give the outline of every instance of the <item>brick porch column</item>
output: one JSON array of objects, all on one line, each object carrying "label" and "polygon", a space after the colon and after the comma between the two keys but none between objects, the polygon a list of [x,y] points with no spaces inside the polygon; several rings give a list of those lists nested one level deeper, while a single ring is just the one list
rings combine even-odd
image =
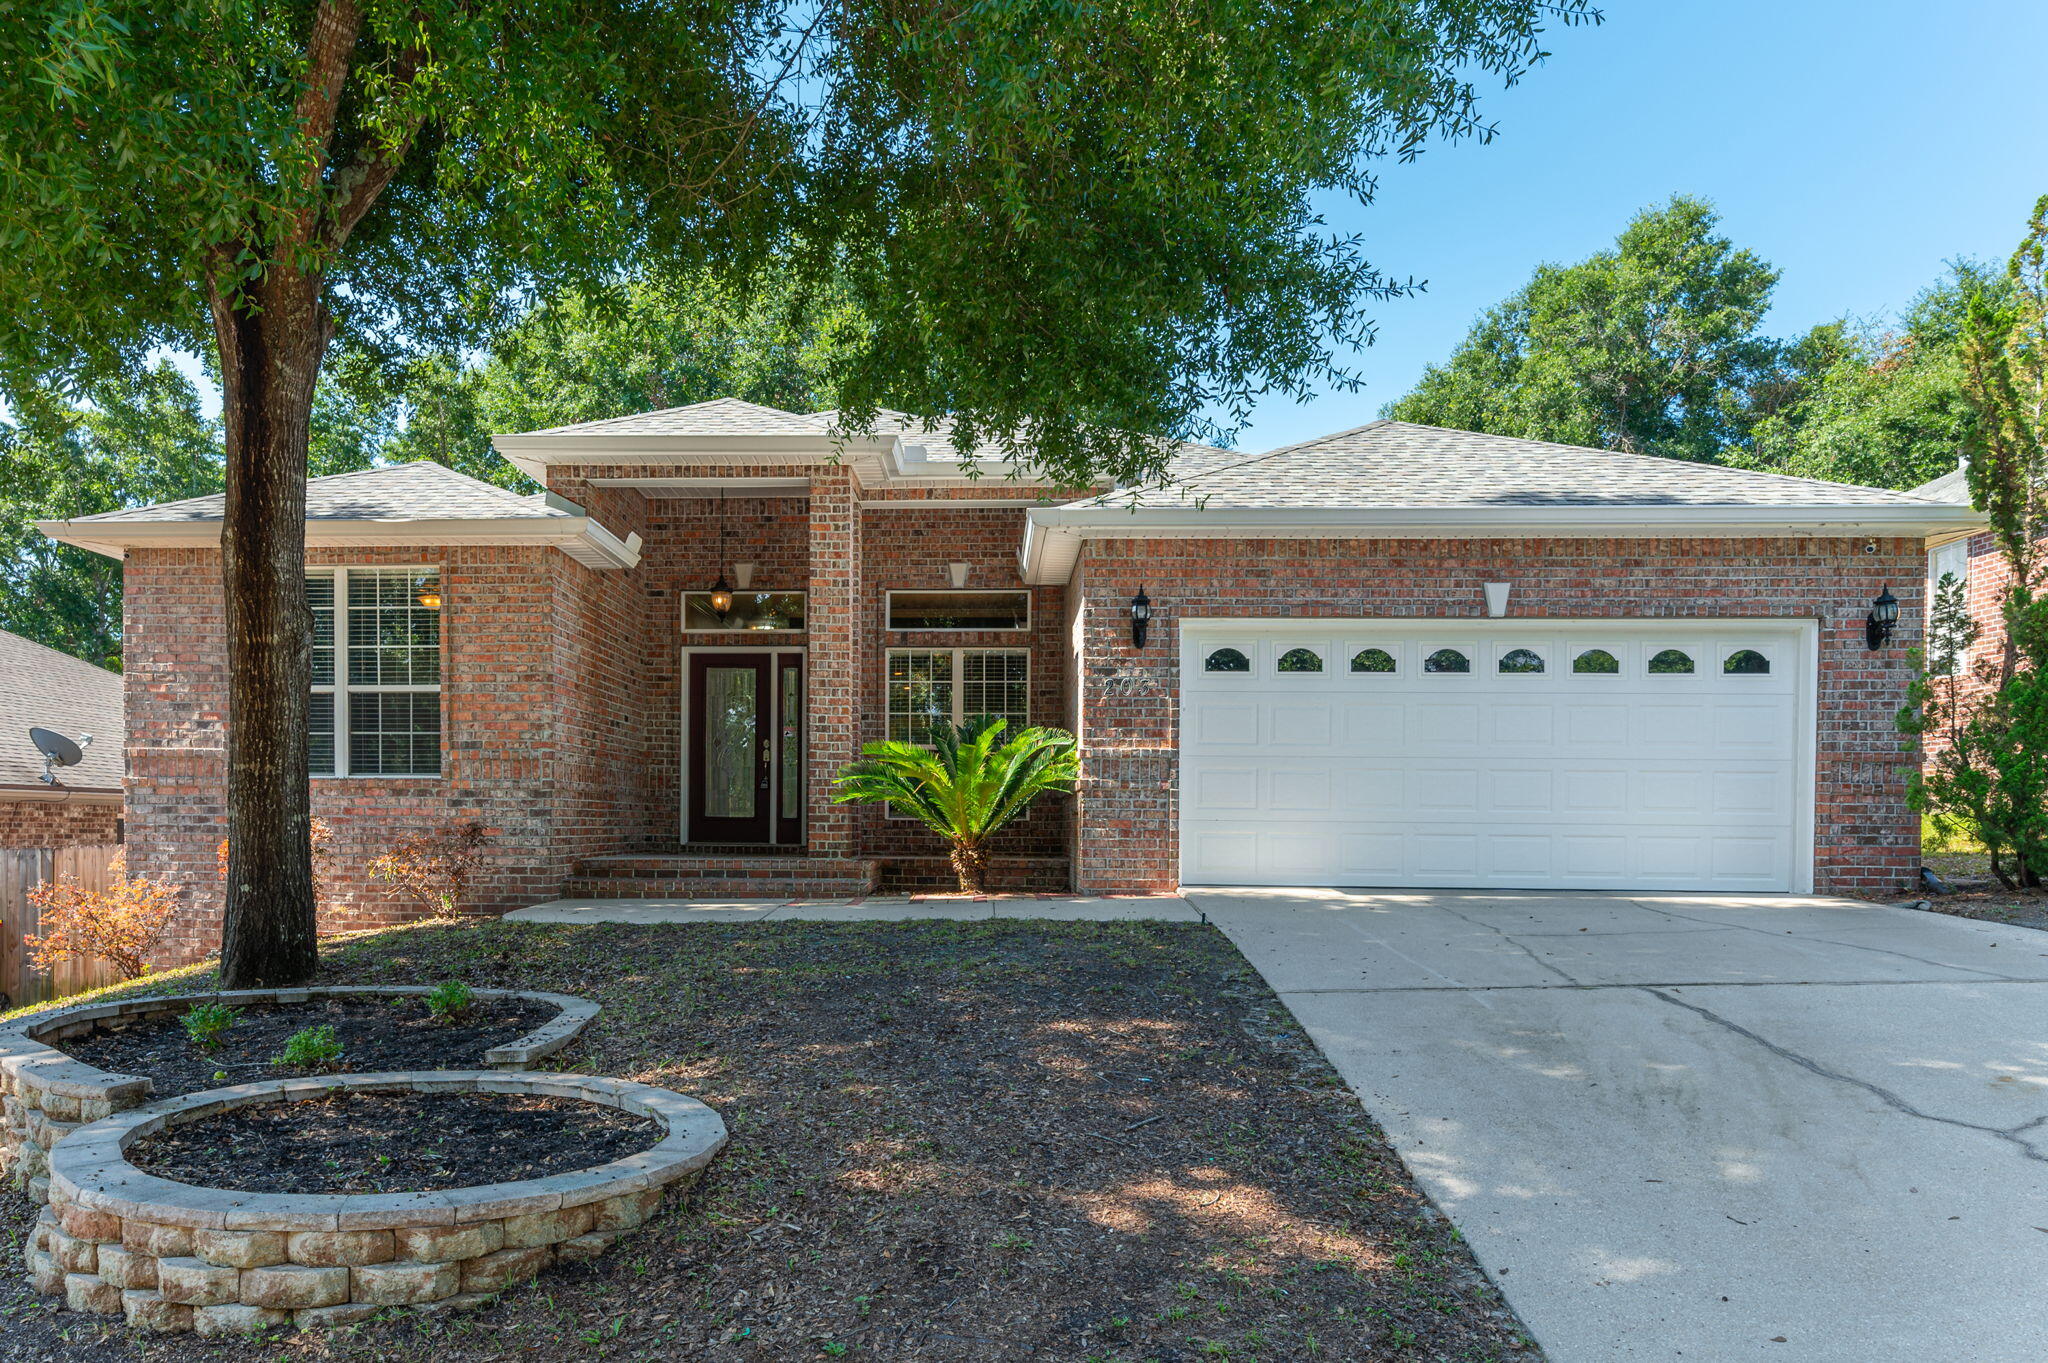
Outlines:
[{"label": "brick porch column", "polygon": [[860,488],[850,468],[818,468],[810,478],[807,683],[808,701],[808,845],[813,855],[851,857],[859,851],[854,809],[831,802],[832,781],[857,756],[861,740],[861,525]]}]

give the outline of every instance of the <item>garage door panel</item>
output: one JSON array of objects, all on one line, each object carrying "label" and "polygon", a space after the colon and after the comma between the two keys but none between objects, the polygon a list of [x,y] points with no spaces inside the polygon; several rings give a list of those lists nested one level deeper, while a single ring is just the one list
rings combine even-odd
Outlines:
[{"label": "garage door panel", "polygon": [[[1216,641],[1190,637],[1197,665],[1183,676],[1183,874],[1190,882],[1763,890],[1789,890],[1808,809],[1800,802],[1804,649],[1795,631],[1687,635],[1666,625],[1564,636],[1506,623],[1485,639],[1359,627],[1339,638],[1304,638],[1280,626],[1262,640],[1238,624],[1231,643],[1256,661],[1250,673],[1204,674],[1198,661]],[[1722,659],[1747,646],[1769,658],[1769,673],[1725,674]],[[1466,673],[1426,673],[1423,660],[1448,647],[1470,660]],[[1693,673],[1649,673],[1650,659],[1674,647],[1693,659]],[[1323,672],[1278,672],[1279,661],[1301,647],[1323,659]],[[1392,657],[1395,669],[1351,673],[1350,659],[1371,648]],[[1528,665],[1519,648],[1542,658],[1544,671],[1498,673],[1501,658]],[[1592,671],[1575,672],[1572,660],[1593,651]]]},{"label": "garage door panel", "polygon": [[1767,768],[1759,770],[1724,770],[1714,773],[1711,806],[1716,814],[1746,816],[1777,822],[1789,817],[1789,783],[1783,770]]},{"label": "garage door panel", "polygon": [[1559,811],[1565,814],[1620,814],[1628,808],[1631,785],[1629,772],[1618,768],[1566,768],[1559,772],[1560,796]]},{"label": "garage door panel", "polygon": [[1278,746],[1311,746],[1325,749],[1332,740],[1332,706],[1325,701],[1313,701],[1291,696],[1286,703],[1270,707],[1267,730],[1271,743]]},{"label": "garage door panel", "polygon": [[1546,835],[1524,835],[1498,834],[1487,837],[1485,845],[1485,870],[1490,877],[1527,877],[1548,878],[1552,873],[1556,839]]},{"label": "garage door panel", "polygon": [[1205,766],[1198,769],[1191,783],[1190,813],[1197,815],[1217,810],[1250,810],[1258,807],[1259,770],[1254,767],[1218,767]]},{"label": "garage door panel", "polygon": [[1339,702],[1339,732],[1343,743],[1354,750],[1364,747],[1393,752],[1401,747],[1404,735],[1404,705],[1401,701],[1389,699],[1368,702],[1348,701]]},{"label": "garage door panel", "polygon": [[1406,872],[1404,857],[1406,843],[1403,835],[1387,833],[1362,833],[1345,830],[1337,833],[1338,871],[1351,883],[1376,883],[1400,879]]},{"label": "garage door panel", "polygon": [[1449,704],[1418,700],[1411,702],[1410,723],[1414,746],[1419,749],[1467,750],[1479,745],[1481,710],[1476,704]]},{"label": "garage door panel", "polygon": [[1520,770],[1496,770],[1491,775],[1491,796],[1488,802],[1488,812],[1499,814],[1533,814],[1550,815],[1555,812],[1556,773],[1547,768],[1536,767]]},{"label": "garage door panel", "polygon": [[1360,767],[1346,763],[1340,765],[1336,775],[1336,787],[1343,808],[1350,811],[1383,813],[1399,811],[1407,805],[1405,773],[1394,767]]},{"label": "garage door panel", "polygon": [[1260,705],[1249,700],[1235,703],[1212,700],[1196,700],[1189,703],[1188,720],[1197,744],[1227,747],[1254,748],[1260,746]]},{"label": "garage door panel", "polygon": [[1567,741],[1577,749],[1597,751],[1608,750],[1625,751],[1631,740],[1629,706],[1620,703],[1586,704],[1567,701],[1562,706],[1565,717],[1564,731]]},{"label": "garage door panel", "polygon": [[1269,777],[1270,794],[1267,807],[1276,812],[1326,814],[1331,812],[1331,774],[1326,770],[1275,770]]},{"label": "garage door panel", "polygon": [[1472,814],[1478,812],[1480,775],[1476,769],[1426,767],[1410,771],[1407,784],[1412,808],[1420,812],[1439,814]]},{"label": "garage door panel", "polygon": [[1714,707],[1713,730],[1716,747],[1723,751],[1768,752],[1780,746],[1792,708],[1790,698],[1748,703],[1725,703]]},{"label": "garage door panel", "polygon": [[1417,874],[1427,877],[1443,877],[1446,884],[1474,884],[1480,869],[1479,854],[1480,839],[1476,833],[1417,833],[1411,838],[1412,867]]},{"label": "garage door panel", "polygon": [[1555,742],[1555,705],[1507,704],[1490,710],[1494,743],[1510,747],[1549,746]]}]

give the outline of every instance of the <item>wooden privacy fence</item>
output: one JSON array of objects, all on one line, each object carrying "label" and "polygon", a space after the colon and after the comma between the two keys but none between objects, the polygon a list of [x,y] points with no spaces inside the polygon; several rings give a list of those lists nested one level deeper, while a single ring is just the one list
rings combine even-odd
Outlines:
[{"label": "wooden privacy fence", "polygon": [[119,977],[111,965],[97,958],[70,959],[47,971],[36,970],[30,963],[23,938],[40,932],[37,907],[28,899],[31,888],[52,878],[94,889],[105,888],[110,878],[110,864],[122,848],[115,844],[48,849],[0,849],[0,1011],[43,1002],[117,982]]}]

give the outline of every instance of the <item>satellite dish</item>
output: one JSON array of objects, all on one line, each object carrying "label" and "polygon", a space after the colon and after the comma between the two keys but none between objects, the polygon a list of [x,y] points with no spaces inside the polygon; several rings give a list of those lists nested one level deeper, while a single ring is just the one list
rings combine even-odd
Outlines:
[{"label": "satellite dish", "polygon": [[45,764],[42,780],[47,784],[57,784],[54,767],[75,765],[81,761],[84,747],[92,741],[92,735],[83,735],[76,741],[60,733],[41,727],[30,727],[29,738],[44,756]]}]

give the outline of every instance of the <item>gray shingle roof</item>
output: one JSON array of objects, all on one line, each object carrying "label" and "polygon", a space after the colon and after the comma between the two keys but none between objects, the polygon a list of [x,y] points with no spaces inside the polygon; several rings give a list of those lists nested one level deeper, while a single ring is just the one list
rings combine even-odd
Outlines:
[{"label": "gray shingle roof", "polygon": [[120,790],[124,771],[123,682],[120,675],[16,635],[0,631],[0,786],[39,786],[44,760],[27,735],[31,725],[52,729],[74,739],[89,732],[94,738],[77,766],[56,769],[62,789]]},{"label": "gray shingle roof", "polygon": [[829,429],[833,413],[799,414],[734,398],[720,398],[679,407],[536,430],[521,435],[680,436],[822,434]]},{"label": "gray shingle roof", "polygon": [[1972,497],[1966,472],[1959,468],[1910,490],[1912,495],[1926,500],[1959,505],[1972,505]]},{"label": "gray shingle roof", "polygon": [[[566,518],[571,514],[547,505],[544,496],[522,496],[429,461],[310,479],[307,484],[307,521],[371,521]],[[224,518],[224,495],[214,495],[75,518],[74,524],[110,523],[213,522]]]},{"label": "gray shingle roof", "polygon": [[[521,438],[533,436],[704,437],[726,436],[745,437],[808,435],[830,438],[842,433],[837,409],[810,413],[796,413],[734,398],[722,398],[674,408],[518,433]],[[963,456],[953,439],[953,422],[943,418],[929,425],[903,412],[884,408],[877,411],[873,434],[885,438],[899,435],[907,445],[922,447],[929,462],[956,462],[969,458],[978,463],[993,465],[1005,461],[1005,451],[997,444],[985,441]],[[1185,456],[1218,455],[1242,457],[1240,453],[1186,443],[1181,447]]]},{"label": "gray shingle roof", "polygon": [[[1925,506],[1929,502],[1913,494],[1662,458],[1384,420],[1258,455],[1227,460],[1203,451],[1173,469],[1171,486],[1137,491],[1140,506],[1202,506],[1207,509],[1572,507],[1731,506]],[[1110,494],[1121,505],[1129,494]]]}]

